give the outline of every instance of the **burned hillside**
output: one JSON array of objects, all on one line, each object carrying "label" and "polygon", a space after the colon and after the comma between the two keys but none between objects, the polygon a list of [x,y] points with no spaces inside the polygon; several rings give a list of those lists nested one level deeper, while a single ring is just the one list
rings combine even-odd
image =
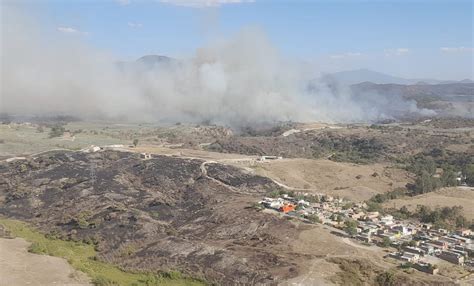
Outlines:
[{"label": "burned hillside", "polygon": [[[0,187],[1,215],[29,222],[46,234],[60,238],[95,244],[99,254],[96,259],[115,264],[126,270],[135,271],[165,271],[178,270],[190,276],[201,278],[211,283],[224,284],[253,284],[257,283],[276,284],[277,280],[291,278],[297,275],[296,259],[300,262],[306,258],[293,252],[290,245],[282,242],[296,237],[299,232],[291,222],[258,211],[250,207],[261,195],[278,188],[270,179],[244,173],[236,168],[194,159],[186,159],[164,156],[157,156],[148,160],[141,160],[138,154],[113,151],[90,153],[60,151],[45,153],[29,159],[0,163]],[[274,229],[286,229],[275,233]]]}]

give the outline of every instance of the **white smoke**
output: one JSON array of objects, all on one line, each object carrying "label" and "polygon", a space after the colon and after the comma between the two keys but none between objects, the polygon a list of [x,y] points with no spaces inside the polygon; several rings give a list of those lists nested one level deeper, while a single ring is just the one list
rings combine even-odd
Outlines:
[{"label": "white smoke", "polygon": [[200,49],[189,59],[148,67],[144,64],[132,63],[118,69],[117,60],[82,43],[81,39],[83,35],[70,37],[59,34],[46,36],[41,30],[33,28],[37,25],[12,9],[4,7],[2,17],[0,112],[28,115],[63,114],[72,115],[82,118],[124,118],[143,121],[182,121],[197,122],[206,121],[234,126],[282,121],[366,121],[388,116],[384,105],[357,101],[345,90],[336,92],[323,83],[318,83],[316,89],[308,89],[308,83],[314,75],[301,65],[283,58],[271,44],[263,32],[257,29],[245,29],[232,38],[208,45]]}]

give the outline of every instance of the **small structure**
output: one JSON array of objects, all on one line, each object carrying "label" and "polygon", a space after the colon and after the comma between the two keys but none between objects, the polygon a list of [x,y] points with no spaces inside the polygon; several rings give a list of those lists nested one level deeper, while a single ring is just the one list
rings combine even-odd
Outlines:
[{"label": "small structure", "polygon": [[405,252],[398,258],[401,260],[409,262],[414,263],[418,261],[420,257],[419,255],[414,253]]},{"label": "small structure", "polygon": [[423,249],[415,247],[409,246],[407,246],[402,249],[406,252],[417,254],[422,257],[424,256],[426,252]]},{"label": "small structure", "polygon": [[360,240],[367,243],[370,243],[372,240],[371,236],[372,232],[368,231],[370,232],[362,232],[356,236],[356,239]]},{"label": "small structure", "polygon": [[140,156],[140,158],[145,159],[151,159],[151,154],[147,153],[141,153]]},{"label": "small structure", "polygon": [[447,261],[455,264],[462,265],[464,264],[464,256],[461,255],[461,254],[451,251],[442,251],[438,258],[440,258]]},{"label": "small structure", "polygon": [[261,162],[268,160],[275,160],[284,159],[280,156],[276,156],[264,155],[259,157],[258,156],[257,161],[263,161]]},{"label": "small structure", "polygon": [[80,150],[81,152],[86,153],[93,153],[97,152],[101,150],[101,148],[97,146],[92,145],[88,147]]},{"label": "small structure", "polygon": [[295,205],[291,204],[283,204],[280,208],[279,210],[284,213],[287,213],[295,210]]},{"label": "small structure", "polygon": [[472,234],[470,233],[472,233],[470,229],[469,229],[464,228],[460,229],[456,231],[458,235],[463,236],[468,236]]},{"label": "small structure", "polygon": [[425,263],[420,261],[421,262],[418,262],[413,264],[413,268],[417,269],[419,271],[434,275],[436,275],[439,271],[439,270],[436,266],[429,263]]}]

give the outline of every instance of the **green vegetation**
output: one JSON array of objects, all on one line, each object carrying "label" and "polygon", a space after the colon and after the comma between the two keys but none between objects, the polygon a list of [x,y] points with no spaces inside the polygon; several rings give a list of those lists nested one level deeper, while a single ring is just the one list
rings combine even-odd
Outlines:
[{"label": "green vegetation", "polygon": [[310,215],[306,218],[308,218],[308,220],[314,223],[321,223],[321,221],[317,215]]},{"label": "green vegetation", "polygon": [[59,137],[63,135],[66,131],[63,125],[58,124],[53,126],[52,126],[50,131],[49,134],[49,138]]},{"label": "green vegetation", "polygon": [[381,142],[374,138],[366,139],[368,138],[353,138],[337,137],[331,134],[328,134],[324,137],[317,138],[315,144],[311,146],[312,153],[313,157],[318,158],[325,156],[332,153],[330,160],[344,162],[349,162],[361,164],[367,164],[375,162],[381,158],[384,155],[386,148]]},{"label": "green vegetation", "polygon": [[395,277],[394,273],[390,272],[383,272],[378,275],[377,274],[376,281],[377,285],[384,286],[388,286],[395,285]]},{"label": "green vegetation", "polygon": [[138,139],[134,139],[133,142],[134,147],[136,147],[138,145],[139,141]]},{"label": "green vegetation", "polygon": [[[441,149],[435,148],[428,152],[421,153],[409,159],[406,168],[409,171],[414,173],[417,177],[415,183],[412,187],[412,195],[422,194],[433,191],[441,187],[458,186],[457,175],[458,171],[466,177],[464,182],[469,185],[474,185],[474,157],[463,153],[455,153]],[[442,173],[437,173],[437,168],[441,169]]]},{"label": "green vegetation", "polygon": [[52,237],[48,238],[44,235],[26,225],[25,223],[8,219],[0,218],[0,224],[10,231],[13,236],[21,237],[32,243],[29,250],[34,253],[50,255],[65,258],[74,268],[87,274],[95,285],[119,285],[140,286],[163,285],[167,286],[194,285],[206,285],[198,280],[184,277],[178,272],[172,272],[159,274],[147,273],[137,273],[125,272],[117,267],[97,260],[96,257],[96,252],[93,245],[77,242],[60,240]]},{"label": "green vegetation", "polygon": [[385,248],[389,247],[391,243],[391,241],[388,237],[384,237],[381,243],[381,246]]},{"label": "green vegetation", "polygon": [[406,195],[407,195],[407,190],[403,188],[398,188],[394,190],[386,193],[378,194],[377,194],[370,199],[370,201],[376,203],[380,204],[385,202],[389,200],[400,198]]},{"label": "green vegetation", "polygon": [[358,224],[357,221],[353,220],[350,219],[350,220],[345,221],[345,225],[344,229],[348,234],[352,236],[357,234],[357,228]]},{"label": "green vegetation", "polygon": [[464,169],[464,173],[466,177],[466,183],[470,186],[474,186],[474,164],[468,164],[470,165],[466,165]]},{"label": "green vegetation", "polygon": [[430,207],[422,205],[418,205],[414,212],[410,212],[405,206],[397,210],[389,209],[388,212],[398,219],[402,219],[415,218],[419,220],[424,223],[429,223],[433,224],[436,228],[452,229],[462,227],[468,227],[474,230],[474,221],[469,222],[467,218],[462,215],[462,208],[463,207],[459,206],[436,208],[433,211]]}]

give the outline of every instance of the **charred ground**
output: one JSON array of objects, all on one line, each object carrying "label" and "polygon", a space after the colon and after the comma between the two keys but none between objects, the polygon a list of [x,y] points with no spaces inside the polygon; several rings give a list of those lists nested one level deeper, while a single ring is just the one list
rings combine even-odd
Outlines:
[{"label": "charred ground", "polygon": [[[290,278],[298,275],[295,260],[302,259],[300,254],[292,253],[290,246],[282,241],[298,234],[291,222],[248,208],[252,203],[267,192],[278,187],[268,179],[247,174],[234,167],[210,163],[203,166],[204,161],[160,156],[147,160],[141,160],[137,154],[122,152],[109,151],[96,153],[64,152],[51,152],[23,161],[0,164],[0,195],[2,202],[1,215],[23,220],[38,226],[43,232],[65,239],[94,243],[99,253],[98,259],[118,265],[123,269],[137,271],[178,270],[191,276],[202,278],[212,283],[224,284],[239,283],[247,284],[264,283],[273,284],[277,280]],[[285,232],[275,232],[274,229],[285,229]],[[208,174],[203,174],[202,168],[206,168]]]}]

